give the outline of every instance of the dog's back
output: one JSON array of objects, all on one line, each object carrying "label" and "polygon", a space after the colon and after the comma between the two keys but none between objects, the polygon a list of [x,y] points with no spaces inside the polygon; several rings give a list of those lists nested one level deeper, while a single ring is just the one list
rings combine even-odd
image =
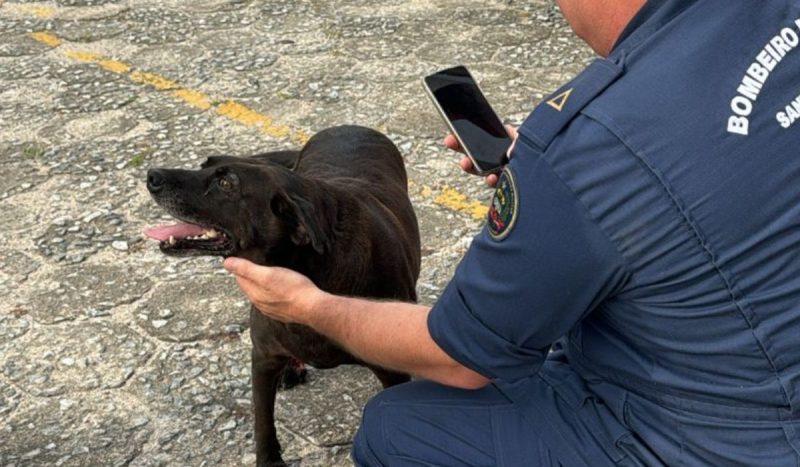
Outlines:
[{"label": "dog's back", "polygon": [[[358,126],[340,126],[325,130],[315,135],[305,146],[299,155],[294,171],[300,176],[324,182],[354,197],[371,212],[370,221],[381,225],[372,225],[363,230],[373,232],[376,244],[372,251],[377,268],[370,272],[375,273],[378,268],[401,268],[405,270],[405,280],[398,282],[397,278],[383,285],[394,286],[393,290],[379,290],[373,285],[362,292],[376,298],[394,298],[406,300],[416,300],[415,284],[420,271],[420,240],[417,220],[408,195],[408,185],[404,162],[402,156],[392,141],[378,131]],[[381,283],[377,277],[374,283]]]},{"label": "dog's back", "polygon": [[358,126],[338,126],[321,131],[311,138],[300,153],[296,166],[296,172],[307,177],[329,180],[340,178],[361,180],[385,187],[398,188],[405,192],[407,188],[407,179],[403,159],[396,147],[386,136],[374,130]]}]

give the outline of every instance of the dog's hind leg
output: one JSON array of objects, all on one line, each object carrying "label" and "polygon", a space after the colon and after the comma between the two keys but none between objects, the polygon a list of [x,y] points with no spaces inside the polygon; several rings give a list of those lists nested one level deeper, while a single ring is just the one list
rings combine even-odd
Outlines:
[{"label": "dog's hind leg", "polygon": [[378,367],[368,366],[369,369],[374,373],[381,383],[384,389],[400,384],[405,383],[410,381],[410,376],[407,374],[395,372]]},{"label": "dog's hind leg", "polygon": [[252,382],[255,419],[255,438],[257,462],[257,467],[282,467],[286,465],[283,461],[281,455],[281,448],[277,438],[274,416],[275,400],[278,385],[280,381],[285,367],[289,359],[285,357],[273,356],[265,356],[254,349],[252,353]]}]

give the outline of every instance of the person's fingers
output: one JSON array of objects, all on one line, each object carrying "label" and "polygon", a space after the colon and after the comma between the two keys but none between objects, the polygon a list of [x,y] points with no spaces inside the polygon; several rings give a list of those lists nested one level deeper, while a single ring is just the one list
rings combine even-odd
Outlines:
[{"label": "person's fingers", "polygon": [[249,261],[239,258],[234,257],[230,257],[225,259],[223,263],[223,267],[229,272],[237,276],[246,276],[248,272],[249,268]]},{"label": "person's fingers", "polygon": [[506,156],[509,161],[512,157],[512,154],[517,141],[515,138],[512,142],[512,143],[508,149],[506,155]]},{"label": "person's fingers", "polygon": [[474,174],[475,170],[473,162],[467,157],[465,157],[460,160],[459,164],[460,166],[465,172]]},{"label": "person's fingers", "polygon": [[[467,157],[464,157],[458,162],[462,170],[470,174],[477,175],[477,172],[471,159]],[[463,152],[457,140],[453,134],[449,134],[445,137],[444,142],[445,146],[455,151]],[[517,129],[513,126],[509,125],[505,125],[505,128],[509,136],[513,141],[507,153],[509,159],[518,135]],[[494,174],[491,174],[485,177],[486,184],[490,187],[495,187],[499,179],[498,175]]]},{"label": "person's fingers", "polygon": [[264,282],[267,278],[271,268],[257,265],[245,259],[233,257],[229,257],[224,261],[223,265],[226,270],[238,277],[242,277],[248,279],[253,282]]},{"label": "person's fingers", "polygon": [[243,276],[233,275],[238,285],[248,296],[252,294],[258,290],[260,290],[257,283]]},{"label": "person's fingers", "polygon": [[[453,134],[448,134],[444,139],[444,145],[448,148],[455,151],[463,152],[458,140]],[[518,135],[516,128],[510,125],[505,125],[505,128],[508,134],[511,139],[516,139]]]},{"label": "person's fingers", "polygon": [[444,145],[448,148],[455,151],[461,151],[460,145],[456,137],[452,134],[448,134],[445,138],[444,141]]},{"label": "person's fingers", "polygon": [[506,153],[507,159],[510,160],[516,143],[517,142],[518,132],[516,128],[510,125],[506,125],[505,127],[507,131],[509,136],[512,140],[512,142]]},{"label": "person's fingers", "polygon": [[518,133],[516,127],[510,125],[506,125],[505,127],[508,134],[512,139],[516,139],[518,135]]},{"label": "person's fingers", "polygon": [[270,307],[271,301],[271,297],[270,293],[265,291],[261,285],[245,277],[239,276],[234,276],[239,287],[248,299],[261,313],[271,317],[274,309]]}]

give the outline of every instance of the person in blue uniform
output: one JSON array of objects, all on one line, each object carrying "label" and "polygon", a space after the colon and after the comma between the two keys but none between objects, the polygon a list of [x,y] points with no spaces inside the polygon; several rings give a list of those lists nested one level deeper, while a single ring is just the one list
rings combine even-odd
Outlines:
[{"label": "person in blue uniform", "polygon": [[721,0],[560,0],[560,6],[570,24],[602,57],[540,104],[519,129],[511,160],[498,179],[490,216],[434,308],[329,296],[300,275],[231,258],[224,264],[258,308],[276,319],[306,324],[336,340],[362,359],[419,376],[420,380],[383,391],[369,402],[352,450],[356,464],[367,466],[588,466],[623,465],[797,466],[800,461],[800,0],[739,1]]}]

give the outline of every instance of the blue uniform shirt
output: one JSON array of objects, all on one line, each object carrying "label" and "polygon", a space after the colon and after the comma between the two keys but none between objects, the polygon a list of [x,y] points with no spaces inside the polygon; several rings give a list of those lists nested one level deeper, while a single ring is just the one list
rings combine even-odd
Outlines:
[{"label": "blue uniform shirt", "polygon": [[428,320],[434,340],[457,361],[490,378],[522,410],[564,465],[642,464],[647,465],[798,465],[800,454],[800,0],[669,0],[647,4],[607,59],[598,59],[586,71],[541,103],[520,129],[513,155],[496,193],[488,225],[475,240]]}]

